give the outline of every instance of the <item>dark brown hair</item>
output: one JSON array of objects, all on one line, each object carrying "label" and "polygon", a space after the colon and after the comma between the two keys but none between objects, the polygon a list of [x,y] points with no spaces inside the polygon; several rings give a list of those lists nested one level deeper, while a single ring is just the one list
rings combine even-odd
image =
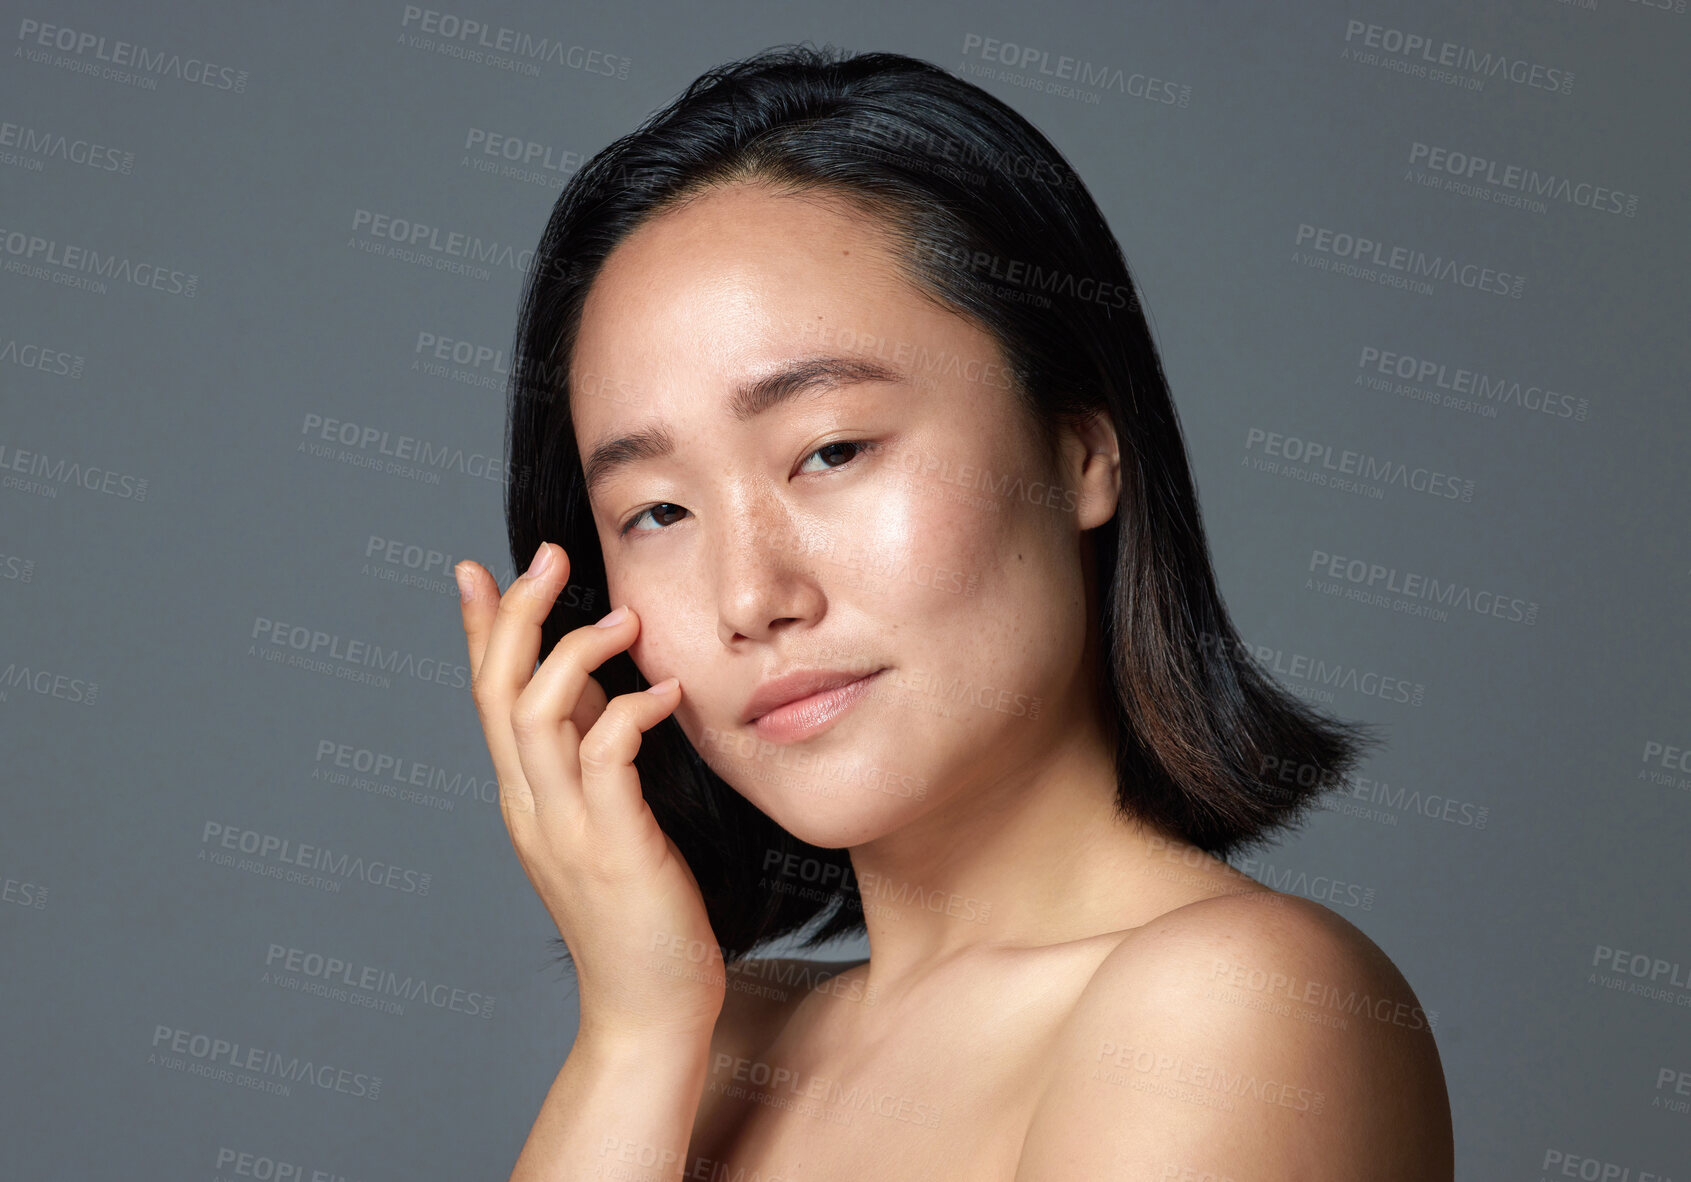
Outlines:
[{"label": "dark brown hair", "polygon": [[[512,557],[520,570],[544,539],[564,545],[575,593],[561,598],[543,629],[543,653],[586,619],[573,603],[605,605],[605,574],[570,414],[569,365],[586,294],[608,253],[642,223],[709,186],[752,181],[793,193],[839,197],[873,213],[907,263],[911,283],[991,334],[1005,356],[1014,387],[1050,452],[1055,423],[1101,411],[1109,416],[1122,447],[1123,493],[1114,519],[1090,532],[1100,581],[1103,697],[1114,713],[1119,809],[1219,856],[1256,844],[1299,822],[1320,792],[1343,784],[1373,738],[1367,726],[1324,716],[1273,682],[1239,640],[1216,586],[1179,419],[1126,260],[1096,203],[1055,146],[1005,103],[930,63],[894,53],[844,54],[807,45],[775,48],[707,72],[633,132],[606,147],[572,178],[554,206],[524,287],[509,395],[507,518]],[[647,733],[636,761],[646,800],[696,876],[723,954],[731,963],[776,938],[809,930],[804,947],[864,931],[862,905],[846,850],[813,847],[783,830],[707,767],[672,716]],[[612,697],[645,685],[626,652],[603,665],[596,675]],[[796,856],[815,869],[808,890],[771,889],[769,868]]]}]

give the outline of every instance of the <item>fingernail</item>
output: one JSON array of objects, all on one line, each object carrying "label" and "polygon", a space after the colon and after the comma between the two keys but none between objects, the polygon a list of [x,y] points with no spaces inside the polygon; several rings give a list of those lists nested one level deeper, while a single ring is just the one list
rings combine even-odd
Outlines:
[{"label": "fingernail", "polygon": [[649,687],[645,692],[653,694],[664,694],[678,682],[678,678],[672,676]]},{"label": "fingernail", "polygon": [[595,627],[607,628],[612,627],[622,622],[629,615],[625,604],[617,608],[608,614],[596,623]]},{"label": "fingernail", "polygon": [[551,565],[553,550],[543,541],[537,550],[526,572],[530,577],[539,577],[544,575]]},{"label": "fingernail", "polygon": [[466,603],[472,598],[473,586],[468,571],[461,566],[454,566],[454,572],[455,578],[460,591],[461,603]]}]

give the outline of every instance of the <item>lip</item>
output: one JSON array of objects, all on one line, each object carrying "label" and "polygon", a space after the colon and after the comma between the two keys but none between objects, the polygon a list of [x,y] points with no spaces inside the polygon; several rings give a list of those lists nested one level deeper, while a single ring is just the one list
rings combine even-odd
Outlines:
[{"label": "lip", "polygon": [[790,742],[819,733],[842,715],[864,695],[883,668],[868,673],[817,671],[800,672],[771,680],[758,687],[747,707],[742,721],[753,726],[762,738],[775,742]]}]

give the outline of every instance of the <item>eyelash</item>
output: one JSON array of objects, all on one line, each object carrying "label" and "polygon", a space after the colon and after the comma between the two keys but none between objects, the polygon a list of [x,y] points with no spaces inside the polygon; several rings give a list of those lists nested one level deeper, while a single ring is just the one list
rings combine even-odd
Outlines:
[{"label": "eyelash", "polygon": [[[850,466],[865,455],[874,453],[880,445],[871,441],[848,439],[841,439],[828,442],[812,450],[803,458],[808,459],[823,450],[844,445],[848,445],[857,448],[857,453],[843,463],[825,470],[830,472],[837,471]],[[633,531],[633,526],[652,510],[673,503],[662,502],[642,509],[623,522],[618,531],[618,537],[625,536],[631,532],[661,532],[670,527],[664,526],[654,530]]]}]

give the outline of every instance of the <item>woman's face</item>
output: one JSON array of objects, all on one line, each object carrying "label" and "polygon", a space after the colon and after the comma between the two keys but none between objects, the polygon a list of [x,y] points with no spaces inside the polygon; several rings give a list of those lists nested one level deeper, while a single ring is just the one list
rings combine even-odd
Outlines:
[{"label": "woman's face", "polygon": [[[1010,388],[1004,359],[989,335],[923,297],[899,275],[874,222],[835,201],[777,195],[758,186],[717,189],[640,227],[611,254],[589,293],[571,366],[572,411],[613,604],[629,603],[642,623],[630,655],[649,682],[677,675],[683,694],[675,718],[715,772],[791,833],[822,848],[861,845],[981,788],[1010,791],[1027,780],[1096,687],[1082,675],[1087,618],[1079,533],[1113,513],[1116,487],[1076,436],[1065,433],[1062,466],[1049,471]],[[774,677],[814,669],[868,675],[851,707],[818,732],[780,734],[746,720],[754,691]],[[756,380],[819,358],[838,367],[749,400],[735,395]],[[605,442],[648,433],[643,441],[608,449],[592,464]]]}]

